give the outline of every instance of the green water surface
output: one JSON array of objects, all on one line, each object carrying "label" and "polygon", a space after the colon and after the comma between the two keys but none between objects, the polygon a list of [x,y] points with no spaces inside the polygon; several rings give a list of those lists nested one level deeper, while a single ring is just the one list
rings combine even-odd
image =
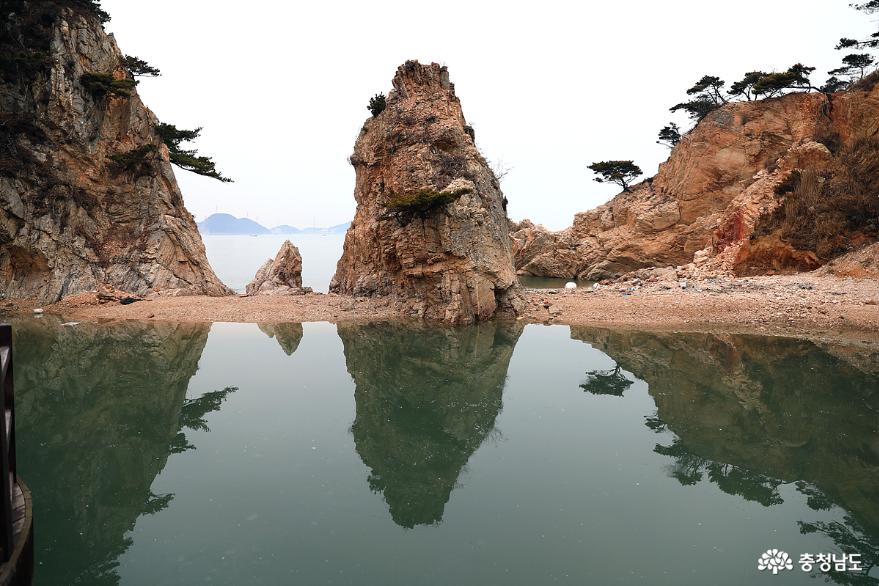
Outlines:
[{"label": "green water surface", "polygon": [[[644,333],[501,323],[454,329],[398,325],[83,323],[70,327],[49,317],[15,321],[18,465],[35,496],[36,585],[351,584],[365,585],[718,584],[876,584],[879,579],[879,496],[879,364],[875,353],[787,339],[725,335]],[[757,570],[757,558],[769,547],[784,549],[796,561],[801,553],[858,552],[868,573],[783,571],[775,576]]]}]

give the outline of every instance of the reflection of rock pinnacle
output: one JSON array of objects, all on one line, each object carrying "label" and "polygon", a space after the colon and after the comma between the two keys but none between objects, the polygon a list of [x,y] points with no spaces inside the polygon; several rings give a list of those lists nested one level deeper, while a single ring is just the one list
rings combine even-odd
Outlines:
[{"label": "reflection of rock pinnacle", "polygon": [[438,523],[462,469],[493,428],[502,404],[502,393],[511,355],[522,329],[522,325],[487,322],[474,327],[445,329],[393,324],[339,325],[338,332],[343,342],[348,369],[355,382],[356,417],[352,429],[357,452],[370,469],[369,486],[384,495],[394,521],[402,527]]},{"label": "reflection of rock pinnacle", "polygon": [[271,338],[275,338],[285,353],[289,356],[293,354],[297,349],[303,336],[303,327],[301,323],[268,323],[264,324],[258,324],[259,329]]}]

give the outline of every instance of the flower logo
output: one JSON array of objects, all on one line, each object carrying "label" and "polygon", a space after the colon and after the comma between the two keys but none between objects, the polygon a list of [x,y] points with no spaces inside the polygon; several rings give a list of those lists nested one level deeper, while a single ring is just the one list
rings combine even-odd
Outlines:
[{"label": "flower logo", "polygon": [[793,569],[793,565],[788,553],[774,548],[768,550],[762,554],[758,560],[757,570],[761,571],[770,570],[774,576],[781,571]]}]

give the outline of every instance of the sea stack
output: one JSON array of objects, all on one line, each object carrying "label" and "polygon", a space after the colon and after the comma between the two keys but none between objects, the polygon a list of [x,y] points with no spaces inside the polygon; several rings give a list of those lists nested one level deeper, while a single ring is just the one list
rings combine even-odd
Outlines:
[{"label": "sea stack", "polygon": [[250,296],[255,295],[296,295],[311,292],[311,288],[303,288],[301,275],[302,267],[302,259],[297,247],[287,239],[282,245],[274,260],[269,258],[259,269],[254,278],[246,287],[246,294]]},{"label": "sea stack", "polygon": [[66,295],[98,289],[103,284],[138,295],[154,292],[218,295],[232,294],[211,269],[193,217],[186,208],[169,161],[169,153],[155,129],[159,120],[141,101],[114,37],[104,32],[99,16],[85,3],[64,3],[36,0],[3,12],[5,33],[0,42],[5,65],[0,70],[0,291],[11,297],[35,298],[40,302],[54,302]]},{"label": "sea stack", "polygon": [[460,324],[489,319],[499,312],[514,313],[519,301],[504,198],[498,180],[476,147],[474,131],[465,120],[446,67],[433,63],[428,66],[410,60],[398,68],[387,100],[374,100],[373,115],[362,127],[350,160],[356,171],[355,197],[357,208],[354,220],[346,234],[343,253],[330,287],[331,292],[359,296],[390,296],[396,300],[406,313],[429,320]]}]

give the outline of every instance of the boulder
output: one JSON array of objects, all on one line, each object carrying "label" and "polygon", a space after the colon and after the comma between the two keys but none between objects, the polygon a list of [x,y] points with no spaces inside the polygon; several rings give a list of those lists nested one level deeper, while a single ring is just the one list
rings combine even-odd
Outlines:
[{"label": "boulder", "polygon": [[311,288],[303,288],[301,275],[302,267],[302,259],[297,247],[287,239],[282,245],[279,251],[274,259],[268,259],[258,270],[254,278],[246,287],[247,296],[258,295],[299,295],[311,292]]}]

